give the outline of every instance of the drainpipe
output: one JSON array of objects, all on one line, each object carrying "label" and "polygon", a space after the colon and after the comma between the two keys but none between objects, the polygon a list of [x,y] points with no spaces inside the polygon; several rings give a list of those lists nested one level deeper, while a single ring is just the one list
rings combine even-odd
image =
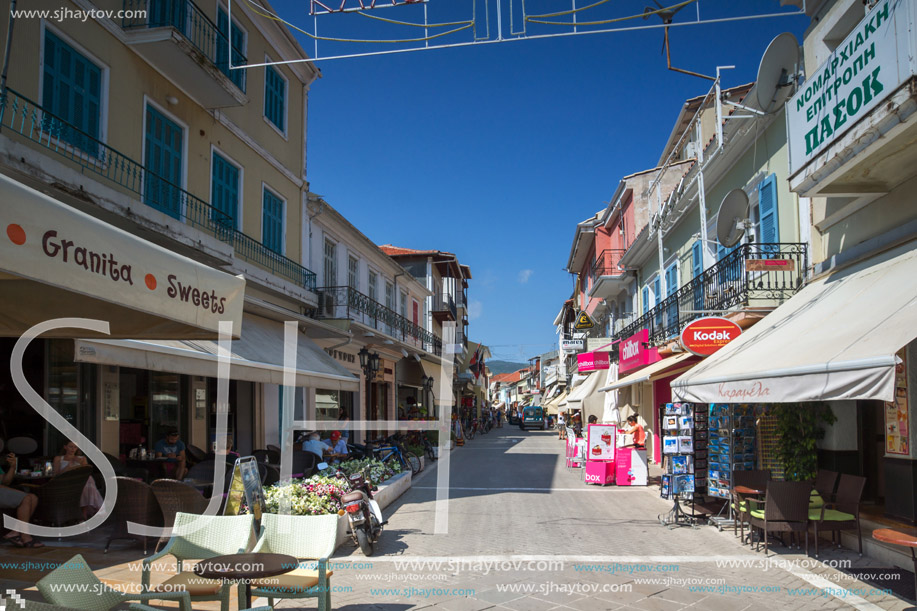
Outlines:
[{"label": "drainpipe", "polygon": [[2,73],[0,73],[0,91],[5,92],[6,88],[7,78],[10,56],[12,42],[14,22],[14,16],[16,9],[17,0],[11,0],[10,10],[10,14],[8,22],[8,29],[3,62]]}]

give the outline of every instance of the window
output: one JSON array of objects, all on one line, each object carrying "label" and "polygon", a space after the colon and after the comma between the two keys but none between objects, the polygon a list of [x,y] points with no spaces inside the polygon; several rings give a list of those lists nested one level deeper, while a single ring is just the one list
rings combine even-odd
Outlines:
[{"label": "window", "polygon": [[177,219],[181,218],[183,211],[183,193],[180,187],[183,175],[183,129],[150,104],[146,106],[145,123],[145,137],[144,158],[146,169],[144,173],[144,199],[146,204]]},{"label": "window", "polygon": [[[390,282],[386,281],[385,286],[385,305],[388,311],[394,312],[396,307],[394,301],[394,285]],[[386,327],[390,335],[392,332],[392,328],[389,324]]]},{"label": "window", "polygon": [[402,291],[400,294],[400,314],[402,318],[407,319],[407,293]]},{"label": "window", "polygon": [[286,81],[277,69],[271,66],[267,66],[264,71],[265,79],[265,102],[264,115],[280,132],[285,133],[286,129],[285,119],[286,117],[286,91],[287,85]]},{"label": "window", "polygon": [[641,293],[642,305],[642,313],[645,314],[649,311],[649,286],[644,286]]},{"label": "window", "polygon": [[368,295],[372,300],[377,301],[377,284],[378,274],[370,269],[368,277]]},{"label": "window", "polygon": [[654,306],[659,304],[662,300],[661,289],[661,278],[658,274],[653,281],[653,288]]},{"label": "window", "polygon": [[337,285],[336,258],[336,243],[325,237],[324,244],[323,258],[324,266],[324,285],[327,287],[332,287]]},{"label": "window", "polygon": [[358,289],[358,278],[359,260],[355,257],[351,255],[348,259],[348,286],[353,289]]},{"label": "window", "polygon": [[213,214],[215,220],[232,228],[236,228],[236,220],[239,216],[240,169],[218,153],[214,152],[212,160],[211,195],[211,204],[215,210]]},{"label": "window", "polygon": [[[692,277],[697,278],[701,276],[704,270],[703,265],[703,243],[699,240],[692,245]],[[696,310],[704,310],[704,289],[702,280],[694,284],[693,293],[693,305]]]},{"label": "window", "polygon": [[70,125],[55,125],[54,129],[59,132],[60,139],[94,156],[99,155],[98,141],[100,132],[102,73],[100,68],[50,31],[45,29],[42,104],[47,111]]},{"label": "window", "polygon": [[665,271],[666,297],[670,296],[676,292],[678,288],[678,274],[677,263],[672,263]]},{"label": "window", "polygon": [[283,254],[284,247],[283,230],[284,201],[265,187],[264,187],[263,194],[262,235],[262,243],[271,250],[279,254]]},{"label": "window", "polygon": [[[222,36],[217,42],[217,66],[241,91],[245,92],[246,82],[245,78],[246,70],[242,69],[230,69],[230,63],[235,66],[243,65],[246,61],[246,33],[234,19],[229,27],[229,17],[223,7],[218,7],[218,29]],[[230,48],[232,53],[230,62]]]},{"label": "window", "polygon": [[758,197],[758,207],[759,229],[757,239],[758,243],[775,244],[779,242],[779,234],[778,211],[776,188],[776,178],[775,174],[771,174],[760,183]]}]

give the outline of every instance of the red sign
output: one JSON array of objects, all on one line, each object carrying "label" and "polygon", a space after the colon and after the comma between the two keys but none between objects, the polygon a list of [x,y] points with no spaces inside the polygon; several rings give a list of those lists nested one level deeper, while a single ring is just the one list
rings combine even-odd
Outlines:
[{"label": "red sign", "polygon": [[742,331],[738,324],[725,318],[717,317],[708,317],[696,320],[685,327],[681,334],[681,342],[685,349],[699,356],[707,356],[711,355],[740,335]]},{"label": "red sign", "polygon": [[646,348],[649,337],[649,330],[643,329],[634,335],[620,342],[619,373],[624,373],[653,363],[661,360],[657,348]]},{"label": "red sign", "polygon": [[606,370],[610,368],[609,352],[589,352],[577,354],[578,372],[590,372],[598,370]]}]

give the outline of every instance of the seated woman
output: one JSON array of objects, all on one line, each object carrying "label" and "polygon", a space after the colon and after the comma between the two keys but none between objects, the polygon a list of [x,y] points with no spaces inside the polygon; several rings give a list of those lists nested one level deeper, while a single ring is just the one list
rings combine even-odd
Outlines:
[{"label": "seated woman", "polygon": [[[16,509],[16,518],[23,522],[29,522],[37,506],[38,499],[36,495],[23,492],[10,487],[15,473],[16,465],[16,457],[14,453],[9,453],[6,458],[6,467],[0,467],[0,509]],[[2,539],[2,543],[10,543],[19,548],[27,547],[31,548],[44,547],[42,543],[35,540],[28,534],[10,530]]]},{"label": "seated woman", "polygon": [[[72,469],[88,465],[87,459],[79,453],[77,445],[69,440],[62,448],[61,453],[53,459],[53,473],[57,475]],[[88,519],[98,512],[103,503],[103,498],[91,476],[86,482],[81,496],[80,505],[83,512],[84,519]]]}]

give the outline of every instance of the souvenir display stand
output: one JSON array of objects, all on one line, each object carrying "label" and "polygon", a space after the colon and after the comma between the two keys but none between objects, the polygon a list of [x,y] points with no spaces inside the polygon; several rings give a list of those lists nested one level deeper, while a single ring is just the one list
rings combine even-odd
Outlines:
[{"label": "souvenir display stand", "polygon": [[[660,492],[662,498],[673,500],[673,507],[668,513],[660,515],[659,519],[662,524],[668,526],[690,525],[696,527],[697,519],[703,517],[696,512],[697,499],[703,497],[707,489],[708,461],[708,414],[705,406],[696,407],[688,403],[668,403],[661,407],[661,420],[663,432],[663,452],[665,459],[666,472],[662,477]],[[686,512],[682,506],[682,502],[690,502],[691,512]]]},{"label": "souvenir display stand", "polygon": [[755,469],[755,439],[756,435],[754,407],[749,405],[725,404],[710,404],[709,410],[708,477],[708,495],[727,500],[722,511],[726,514],[712,517],[709,522],[720,529],[734,524],[731,498],[735,471],[750,470]]},{"label": "souvenir display stand", "polygon": [[585,475],[584,479],[587,484],[607,485],[615,483],[615,473],[617,429],[616,425],[610,424],[589,424],[586,433],[586,452]]}]

